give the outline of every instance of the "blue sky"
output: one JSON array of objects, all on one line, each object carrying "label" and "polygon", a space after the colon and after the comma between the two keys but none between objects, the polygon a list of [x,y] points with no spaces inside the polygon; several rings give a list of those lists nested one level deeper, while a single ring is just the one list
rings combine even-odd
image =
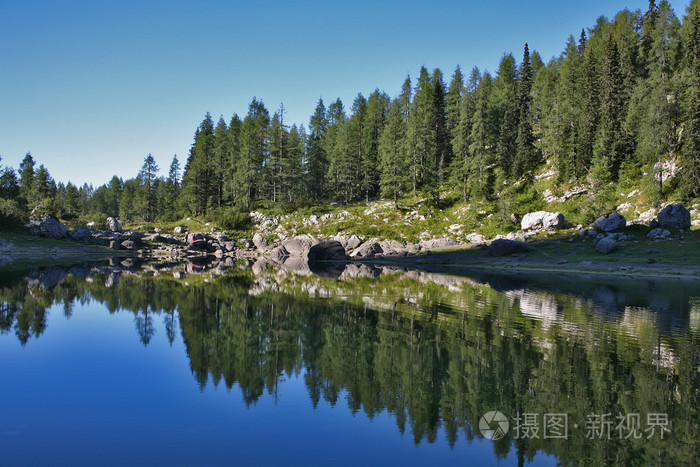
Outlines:
[{"label": "blue sky", "polygon": [[[519,61],[525,41],[546,60],[561,53],[568,35],[578,36],[582,27],[592,27],[600,14],[610,17],[623,8],[647,10],[648,0],[530,1],[354,1],[350,2],[296,1],[239,2],[235,1],[70,1],[0,0],[0,164],[16,167],[29,150],[37,162],[45,164],[56,181],[103,184],[114,174],[127,178],[134,177],[148,152],[153,154],[165,174],[174,153],[184,165],[195,130],[206,112],[229,121],[234,111],[243,116],[253,96],[261,98],[271,112],[284,103],[288,123],[306,124],[320,96],[327,103],[339,96],[348,109],[359,91],[366,95],[377,88],[395,96],[407,74],[415,77],[420,67],[441,68],[447,82],[458,63],[466,72],[474,66],[494,71],[503,54],[510,51]],[[681,18],[689,0],[669,2]]]}]

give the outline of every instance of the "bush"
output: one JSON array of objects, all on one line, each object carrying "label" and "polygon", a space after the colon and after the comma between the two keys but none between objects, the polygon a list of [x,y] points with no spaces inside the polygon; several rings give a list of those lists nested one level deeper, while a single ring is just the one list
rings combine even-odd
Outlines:
[{"label": "bush", "polygon": [[15,200],[9,200],[0,198],[0,222],[4,225],[20,225],[26,223],[26,214]]},{"label": "bush", "polygon": [[248,212],[243,212],[234,208],[218,208],[213,213],[213,217],[217,225],[222,229],[232,231],[230,230],[241,231],[248,230],[253,224]]}]

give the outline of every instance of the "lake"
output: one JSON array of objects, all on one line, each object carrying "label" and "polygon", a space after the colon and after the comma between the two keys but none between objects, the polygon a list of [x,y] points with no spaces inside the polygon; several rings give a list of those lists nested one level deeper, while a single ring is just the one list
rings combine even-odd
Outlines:
[{"label": "lake", "polygon": [[443,464],[482,465],[631,464],[696,465],[700,456],[700,281],[689,281],[464,271],[450,275],[370,265],[336,264],[272,266],[264,261],[235,263],[208,259],[192,263],[164,262],[142,263],[135,259],[116,259],[0,275],[0,446],[3,465],[272,465]]}]

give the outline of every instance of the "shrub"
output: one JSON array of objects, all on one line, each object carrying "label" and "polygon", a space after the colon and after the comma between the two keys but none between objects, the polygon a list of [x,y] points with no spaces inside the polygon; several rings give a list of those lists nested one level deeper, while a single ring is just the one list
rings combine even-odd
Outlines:
[{"label": "shrub", "polygon": [[3,225],[18,225],[23,224],[26,220],[26,214],[15,200],[11,200],[0,198],[0,223]]},{"label": "shrub", "polygon": [[233,208],[218,208],[213,212],[213,217],[217,225],[222,229],[232,231],[230,230],[242,231],[247,230],[252,226],[252,222],[248,212],[244,212]]}]

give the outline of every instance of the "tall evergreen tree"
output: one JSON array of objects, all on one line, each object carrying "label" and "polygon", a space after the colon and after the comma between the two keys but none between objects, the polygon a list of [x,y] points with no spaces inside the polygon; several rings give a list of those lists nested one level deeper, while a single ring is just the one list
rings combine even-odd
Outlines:
[{"label": "tall evergreen tree", "polygon": [[[453,110],[451,119],[454,121],[454,126],[451,131],[452,139],[452,150],[454,155],[451,172],[455,184],[461,192],[465,204],[469,199],[469,183],[473,168],[472,163],[472,154],[469,148],[474,116],[476,94],[481,76],[480,71],[475,67],[471,73],[456,110]],[[448,105],[448,116],[450,115]]]},{"label": "tall evergreen tree", "polygon": [[19,167],[19,172],[20,176],[19,180],[20,194],[20,201],[23,206],[28,207],[33,200],[34,183],[35,171],[34,173],[35,162],[30,152],[27,152]]},{"label": "tall evergreen tree", "polygon": [[140,203],[144,209],[143,214],[146,221],[153,221],[157,212],[156,199],[156,192],[154,188],[155,179],[159,168],[150,152],[145,158],[137,178],[139,185],[137,198],[140,198]]},{"label": "tall evergreen tree", "polygon": [[515,176],[530,175],[534,169],[537,162],[537,158],[534,146],[534,141],[530,111],[531,102],[532,74],[528,44],[526,43],[524,47],[523,59],[520,65],[518,75],[518,126],[516,144],[516,154],[511,174]]},{"label": "tall evergreen tree", "polygon": [[496,79],[493,84],[493,91],[491,100],[493,104],[496,120],[495,124],[498,131],[497,150],[497,163],[505,174],[513,174],[513,164],[517,149],[518,122],[519,112],[517,88],[517,72],[514,58],[511,54],[507,54],[502,57]]},{"label": "tall evergreen tree", "polygon": [[398,197],[408,189],[410,185],[408,147],[406,135],[406,130],[411,101],[411,82],[408,76],[403,84],[401,94],[391,103],[387,118],[387,122],[381,134],[378,151],[381,176],[380,181],[380,192],[382,196],[391,197],[398,205]]},{"label": "tall evergreen tree", "polygon": [[443,79],[442,72],[436,68],[433,72],[431,79],[431,85],[433,96],[433,105],[432,114],[435,139],[435,159],[437,175],[437,180],[441,184],[444,182],[446,170],[452,159],[452,154],[450,141],[447,124],[446,93]]},{"label": "tall evergreen tree", "polygon": [[407,134],[410,158],[410,168],[413,184],[414,193],[421,187],[436,197],[438,192],[438,162],[437,157],[438,151],[436,125],[434,92],[431,80],[426,67],[421,67],[412,105],[407,124]]},{"label": "tall evergreen tree", "polygon": [[686,21],[690,21],[690,33],[685,48],[687,52],[687,62],[689,66],[690,76],[689,88],[686,95],[686,105],[687,109],[686,122],[686,129],[684,137],[683,156],[683,184],[686,195],[695,197],[700,196],[700,78],[700,8],[696,3]]},{"label": "tall evergreen tree", "polygon": [[[307,179],[308,191],[313,201],[319,201],[325,193],[325,182],[329,167],[328,154],[328,150],[326,142],[326,132],[328,125],[328,118],[326,114],[326,109],[322,99],[319,99],[313,115],[310,120],[309,131],[308,151],[305,163],[305,171]],[[339,98],[335,104],[340,107],[342,113],[342,104]]]}]

